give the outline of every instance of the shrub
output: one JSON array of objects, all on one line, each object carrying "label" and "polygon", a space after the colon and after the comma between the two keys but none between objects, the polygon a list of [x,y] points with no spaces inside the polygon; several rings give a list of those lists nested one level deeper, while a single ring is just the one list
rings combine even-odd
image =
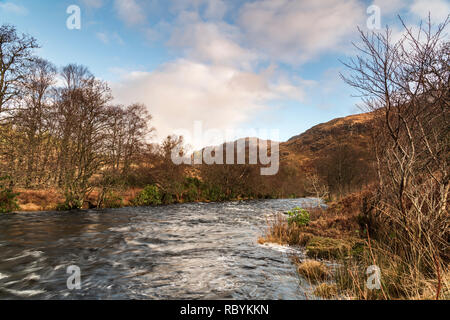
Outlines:
[{"label": "shrub", "polygon": [[196,178],[191,178],[189,177],[185,179],[184,187],[184,191],[182,196],[184,201],[187,202],[194,202],[198,200],[199,200],[200,194],[199,190],[202,184],[200,180]]},{"label": "shrub", "polygon": [[103,207],[106,208],[119,208],[123,207],[123,198],[117,194],[111,191],[105,197],[103,201]]},{"label": "shrub", "polygon": [[134,199],[133,204],[139,206],[145,206],[158,205],[162,204],[162,197],[161,195],[158,187],[154,185],[149,185],[144,188],[144,190]]},{"label": "shrub", "polygon": [[76,196],[74,193],[70,192],[66,192],[65,195],[65,200],[64,202],[57,205],[56,210],[59,211],[67,211],[72,210],[81,209],[83,205],[83,200]]},{"label": "shrub", "polygon": [[198,200],[199,196],[198,190],[194,187],[189,187],[183,194],[183,200],[186,202],[194,202]]},{"label": "shrub", "polygon": [[225,194],[222,191],[220,187],[212,185],[206,185],[202,191],[203,194],[206,199],[210,201],[216,202],[225,200],[226,198]]},{"label": "shrub", "polygon": [[7,177],[0,177],[0,213],[8,213],[19,209],[19,207],[17,203],[17,199],[18,193],[14,193],[11,187],[10,187],[6,185],[9,180],[10,182],[10,178],[6,176]]},{"label": "shrub", "polygon": [[162,204],[169,205],[167,204],[172,204],[176,202],[173,195],[171,193],[165,192],[164,192],[161,197],[161,200]]},{"label": "shrub", "polygon": [[288,216],[288,221],[289,225],[295,224],[299,226],[305,226],[309,224],[310,220],[310,215],[308,211],[304,209],[297,207],[287,212]]},{"label": "shrub", "polygon": [[70,209],[70,208],[67,202],[65,202],[57,204],[56,209],[58,211],[69,211]]},{"label": "shrub", "polygon": [[202,182],[197,178],[192,177],[189,177],[185,178],[185,186],[187,187],[191,186],[195,186],[196,188],[200,188],[202,186]]}]

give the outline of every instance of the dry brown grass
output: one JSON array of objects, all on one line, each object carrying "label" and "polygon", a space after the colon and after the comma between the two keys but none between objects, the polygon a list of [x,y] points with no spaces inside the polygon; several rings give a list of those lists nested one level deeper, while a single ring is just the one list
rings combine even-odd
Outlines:
[{"label": "dry brown grass", "polygon": [[300,228],[295,225],[289,225],[287,222],[286,216],[282,214],[278,214],[273,221],[268,221],[266,231],[264,235],[258,239],[258,243],[262,244],[267,243],[274,243],[284,245],[305,245],[310,239],[313,236],[304,232]]},{"label": "dry brown grass", "polygon": [[317,208],[307,209],[310,215],[310,223],[306,226],[298,226],[294,224],[290,225],[287,222],[286,216],[282,214],[277,215],[274,220],[268,221],[266,231],[264,235],[257,240],[260,244],[268,242],[282,244],[306,246],[313,237],[323,237],[337,239],[351,239],[359,235],[360,226],[358,221],[359,211],[364,195],[360,194],[352,194],[349,198],[345,198],[340,201],[331,204],[327,210]]},{"label": "dry brown grass", "polygon": [[352,247],[351,240],[333,239],[334,238],[319,237],[315,236],[310,239],[306,245],[307,255],[312,258],[331,259],[343,258],[349,255]]},{"label": "dry brown grass", "polygon": [[330,277],[330,272],[326,266],[322,263],[318,261],[314,260],[307,260],[297,265],[297,270],[299,274],[303,276],[307,279],[312,283],[317,283],[325,280]]},{"label": "dry brown grass", "polygon": [[[414,264],[410,264],[403,258],[384,245],[372,242],[372,246],[356,259],[338,260],[341,264],[337,270],[335,276],[336,282],[340,291],[351,298],[360,300],[391,299],[426,300],[433,299],[450,300],[450,270],[447,266],[441,268],[440,277],[436,278],[431,274],[426,274]],[[370,290],[367,286],[367,266],[375,265],[379,267],[381,272],[381,288]]]},{"label": "dry brown grass", "polygon": [[62,193],[57,191],[56,189],[38,190],[33,190],[19,189],[15,190],[19,193],[18,199],[18,203],[21,211],[37,211],[54,210],[58,204],[64,201],[64,197]]},{"label": "dry brown grass", "polygon": [[336,285],[335,284],[321,283],[315,288],[314,293],[315,296],[320,297],[326,299],[332,299],[337,297],[338,295],[338,289]]},{"label": "dry brown grass", "polygon": [[338,201],[329,204],[329,208],[326,210],[320,210],[313,215],[311,215],[311,221],[309,225],[304,228],[304,231],[317,236],[335,238],[351,238],[359,235],[360,228],[359,219],[360,212],[365,200],[372,193],[368,190],[358,193],[353,193]]},{"label": "dry brown grass", "polygon": [[[430,264],[424,251],[422,256],[423,262],[415,261],[403,251],[397,252],[397,248],[383,238],[371,239],[364,226],[361,222],[361,212],[365,212],[371,192],[367,191],[360,194],[353,194],[333,204],[325,211],[316,211],[310,215],[311,220],[308,226],[299,227],[295,225],[290,226],[287,222],[286,216],[280,215],[269,224],[265,235],[259,239],[260,243],[269,242],[292,245],[300,245],[306,247],[308,257],[337,260],[339,265],[333,277],[340,295],[356,299],[450,299],[450,273],[448,265],[439,259],[434,260],[435,268],[423,268]],[[377,265],[381,270],[381,279],[382,287],[378,290],[368,290],[367,285],[367,268],[372,265]],[[312,263],[308,263],[298,269],[300,274],[304,275],[310,272]],[[379,223],[371,225],[377,227],[389,228]],[[408,248],[405,242],[401,248]],[[411,243],[409,247],[414,247],[416,243]],[[385,230],[382,234],[388,234]]]},{"label": "dry brown grass", "polygon": [[[57,206],[65,201],[63,193],[55,189],[38,190],[18,189],[14,191],[19,193],[18,200],[20,211],[28,212],[35,211],[47,211],[56,210]],[[117,195],[123,199],[123,206],[130,206],[132,201],[142,189],[136,188],[133,188],[121,191],[117,191]],[[87,200],[93,204],[97,203],[99,192],[98,190],[94,189],[89,195]]]},{"label": "dry brown grass", "polygon": [[132,200],[134,200],[143,189],[141,188],[130,188],[120,193],[120,195],[123,199],[124,205],[127,206],[131,206],[132,204]]}]

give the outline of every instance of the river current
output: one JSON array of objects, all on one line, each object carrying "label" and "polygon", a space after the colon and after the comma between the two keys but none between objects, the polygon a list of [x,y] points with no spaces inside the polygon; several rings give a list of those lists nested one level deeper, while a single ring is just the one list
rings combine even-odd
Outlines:
[{"label": "river current", "polygon": [[[99,211],[21,213],[0,215],[0,299],[305,299],[311,297],[311,289],[305,280],[299,279],[291,259],[292,254],[303,257],[302,250],[278,245],[259,245],[256,239],[263,234],[269,220],[279,213],[297,206],[312,206],[316,199],[285,199],[219,203],[198,203],[153,207],[111,209]],[[80,288],[69,289],[68,282],[73,284],[76,279],[70,266],[79,268]]]}]

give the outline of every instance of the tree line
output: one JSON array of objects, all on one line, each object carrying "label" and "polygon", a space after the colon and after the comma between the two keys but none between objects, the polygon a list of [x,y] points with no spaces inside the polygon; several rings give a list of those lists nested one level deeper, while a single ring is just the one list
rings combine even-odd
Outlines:
[{"label": "tree line", "polygon": [[[72,209],[87,206],[106,206],[112,193],[125,188],[136,187],[143,188],[148,185],[156,186],[165,204],[190,200],[211,200],[215,201],[242,198],[257,198],[280,197],[301,193],[301,184],[297,174],[284,168],[274,177],[260,177],[258,166],[242,165],[203,165],[197,166],[175,165],[171,159],[171,153],[174,148],[187,153],[182,136],[169,136],[160,144],[149,142],[154,129],[151,125],[152,118],[146,106],[138,103],[127,106],[114,104],[112,93],[106,82],[95,77],[84,65],[72,64],[59,68],[50,62],[34,55],[39,46],[36,39],[28,35],[19,33],[14,26],[4,25],[0,28],[0,174],[10,182],[2,184],[10,191],[15,188],[34,189],[56,188],[66,197],[61,209]],[[97,195],[95,201],[89,200],[94,189]]]},{"label": "tree line", "polygon": [[11,177],[11,183],[26,188],[36,188],[57,187],[64,191],[69,208],[80,207],[86,196],[96,184],[91,180],[96,175],[100,180],[107,171],[114,170],[126,174],[135,160],[135,151],[143,146],[147,136],[152,130],[148,125],[150,118],[145,106],[137,104],[125,106],[111,104],[112,96],[107,83],[94,77],[86,67],[75,64],[70,64],[59,69],[50,62],[33,55],[34,51],[38,46],[35,39],[27,35],[20,35],[13,26],[3,25],[0,29],[1,64],[0,69],[0,165],[1,171]]}]

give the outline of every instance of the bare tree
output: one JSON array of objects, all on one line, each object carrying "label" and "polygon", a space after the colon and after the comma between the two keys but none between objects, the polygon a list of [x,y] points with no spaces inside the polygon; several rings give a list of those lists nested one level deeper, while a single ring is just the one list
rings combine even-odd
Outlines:
[{"label": "bare tree", "polygon": [[108,125],[106,107],[111,98],[108,86],[104,83],[94,78],[84,66],[70,65],[63,69],[62,75],[65,80],[65,87],[60,90],[57,106],[58,114],[59,138],[58,156],[60,161],[59,168],[59,184],[65,191],[69,208],[80,207],[93,187],[90,182],[91,177],[100,170],[105,163],[105,142],[107,135],[106,129]]},{"label": "bare tree", "polygon": [[368,109],[378,113],[378,133],[375,145],[379,178],[376,210],[381,227],[376,231],[397,255],[401,256],[417,284],[417,274],[428,274],[432,272],[439,278],[439,270],[444,270],[449,261],[448,250],[450,224],[448,216],[449,169],[450,139],[449,114],[450,70],[449,66],[450,44],[444,35],[449,19],[434,28],[430,20],[415,33],[404,25],[404,37],[395,43],[388,28],[384,34],[366,34],[361,32],[362,45],[357,45],[360,55],[345,65],[352,71],[351,76],[343,76],[344,80],[360,92]]},{"label": "bare tree", "polygon": [[7,25],[2,25],[0,28],[0,114],[4,111],[5,107],[20,95],[22,87],[22,83],[26,78],[28,71],[29,64],[32,59],[32,50],[38,48],[36,40],[34,38],[24,34],[20,35],[16,31],[15,27]]},{"label": "bare tree", "polygon": [[149,125],[152,118],[148,112],[146,106],[141,104],[132,104],[125,109],[125,122],[124,120],[125,140],[123,146],[123,172],[125,175],[129,172],[131,165],[139,159],[139,155],[151,133],[155,130],[151,127]]},{"label": "bare tree", "polygon": [[318,199],[317,206],[320,206],[321,202],[321,200],[326,200],[329,196],[329,190],[328,186],[323,180],[317,173],[318,172],[311,172],[306,174],[306,183],[305,190],[310,193],[312,194]]},{"label": "bare tree", "polygon": [[331,148],[326,156],[318,158],[315,162],[315,166],[316,172],[326,183],[330,192],[340,198],[346,194],[362,188],[363,184],[364,184],[371,180],[371,164],[366,151],[351,144],[339,141]]},{"label": "bare tree", "polygon": [[157,151],[157,160],[152,169],[152,174],[154,179],[162,191],[167,195],[174,196],[176,201],[180,201],[183,190],[183,183],[186,175],[185,174],[186,166],[182,164],[180,165],[175,164],[172,160],[172,150],[179,150],[181,156],[185,151],[184,142],[184,138],[181,136],[172,135],[167,137],[160,145]]},{"label": "bare tree", "polygon": [[15,147],[20,150],[21,154],[24,158],[25,170],[21,170],[25,175],[25,187],[29,187],[32,185],[38,185],[43,181],[46,169],[50,165],[51,147],[52,141],[51,136],[54,132],[50,129],[53,127],[51,112],[54,103],[52,91],[56,76],[56,68],[48,61],[36,58],[31,65],[26,78],[23,82],[23,99],[14,115],[15,130],[23,132],[22,139]]}]

